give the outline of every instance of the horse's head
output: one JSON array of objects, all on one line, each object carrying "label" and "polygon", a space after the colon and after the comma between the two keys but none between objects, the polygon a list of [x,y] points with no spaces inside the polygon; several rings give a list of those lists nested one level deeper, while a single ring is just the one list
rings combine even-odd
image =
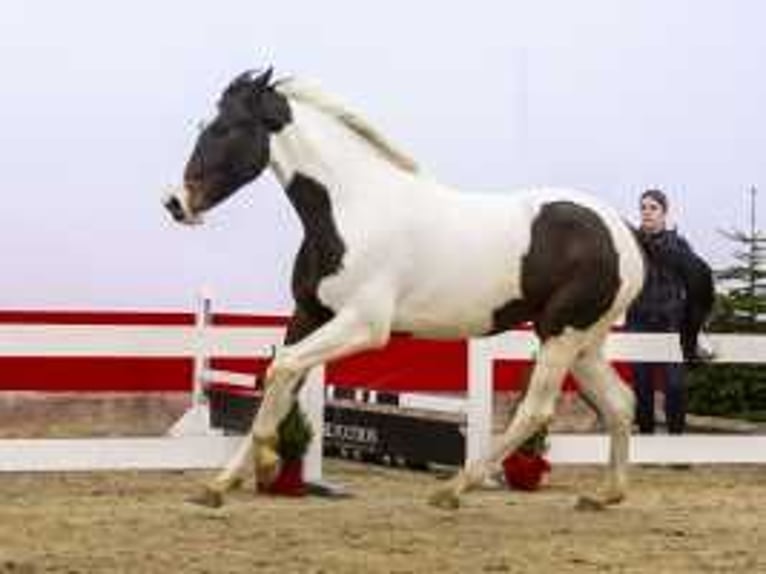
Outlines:
[{"label": "horse's head", "polygon": [[260,175],[268,164],[270,155],[269,145],[271,134],[279,131],[291,118],[290,107],[285,97],[277,92],[271,82],[272,69],[259,74],[247,72],[234,79],[219,98],[217,116],[201,130],[185,169],[183,191],[171,194],[165,201],[165,206],[176,221],[189,224],[199,222],[201,214],[231,196],[234,192]]}]

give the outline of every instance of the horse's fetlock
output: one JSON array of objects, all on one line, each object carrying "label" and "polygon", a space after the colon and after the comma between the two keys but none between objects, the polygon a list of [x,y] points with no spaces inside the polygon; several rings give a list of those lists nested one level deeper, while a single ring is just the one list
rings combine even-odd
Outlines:
[{"label": "horse's fetlock", "polygon": [[549,424],[553,418],[554,414],[554,408],[543,407],[534,410],[530,409],[521,409],[518,415],[524,420],[528,426],[536,430]]},{"label": "horse's fetlock", "polygon": [[300,370],[295,360],[290,355],[284,354],[276,357],[268,369],[267,379],[269,383],[276,381],[294,377],[300,375]]}]

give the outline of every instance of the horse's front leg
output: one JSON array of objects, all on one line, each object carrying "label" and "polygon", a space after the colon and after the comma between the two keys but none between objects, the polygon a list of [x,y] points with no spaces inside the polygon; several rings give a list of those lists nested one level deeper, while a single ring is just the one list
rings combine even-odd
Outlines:
[{"label": "horse's front leg", "polygon": [[[229,459],[224,467],[205,487],[199,494],[191,498],[192,502],[205,506],[218,507],[223,504],[224,495],[243,481],[244,472],[250,461],[255,460],[257,484],[270,484],[278,468],[279,460],[276,449],[276,431],[270,429],[276,429],[280,422],[289,412],[294,402],[294,398],[303,380],[302,373],[290,372],[285,369],[274,369],[276,360],[267,372],[264,384],[265,390],[263,399],[249,431],[240,444],[234,455]],[[269,416],[263,417],[264,411]]]},{"label": "horse's front leg", "polygon": [[292,408],[304,374],[313,367],[359,351],[384,346],[390,335],[390,320],[388,315],[364,313],[352,307],[343,310],[321,327],[297,343],[286,346],[279,351],[268,370],[264,383],[265,393],[251,429],[241,446],[226,466],[207,486],[204,493],[194,501],[210,506],[221,506],[224,493],[236,483],[252,452],[255,465],[256,479],[259,483],[268,484],[273,477],[279,463],[277,448],[277,431],[279,424]]},{"label": "horse's front leg", "polygon": [[[213,480],[209,482],[201,492],[189,500],[205,506],[217,507],[223,504],[223,495],[229,490],[243,482],[245,469],[252,460],[253,431],[251,423],[251,428],[240,444],[239,448]],[[292,345],[303,339],[326,323],[330,318],[327,313],[320,309],[298,305],[294,311],[288,324],[284,340],[284,345]],[[296,385],[300,386],[303,383],[299,380]]]},{"label": "horse's front leg", "polygon": [[308,370],[315,366],[364,350],[384,346],[390,337],[390,322],[388,318],[380,319],[354,309],[347,309],[340,313],[323,327],[296,345],[284,348],[276,357],[267,376],[264,400],[256,416],[252,430],[256,478],[259,482],[269,484],[273,478],[279,462],[277,450],[277,428],[290,411],[295,401],[299,389],[297,385]]},{"label": "horse's front leg", "polygon": [[278,446],[277,430],[281,421],[288,415],[296,400],[298,392],[305,379],[306,370],[300,369],[293,365],[290,358],[285,359],[283,353],[278,353],[267,372],[264,383],[264,396],[257,412],[250,432],[249,441],[253,448],[253,458],[256,483],[260,485],[268,485],[274,480],[280,461],[277,450]]}]

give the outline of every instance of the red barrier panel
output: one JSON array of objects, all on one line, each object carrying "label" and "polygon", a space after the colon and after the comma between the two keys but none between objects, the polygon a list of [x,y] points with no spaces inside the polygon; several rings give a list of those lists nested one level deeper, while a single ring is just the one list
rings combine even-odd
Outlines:
[{"label": "red barrier panel", "polygon": [[119,311],[74,311],[0,310],[0,324],[60,325],[145,325],[150,326],[173,325],[194,325],[195,317],[194,313],[169,312]]},{"label": "red barrier panel", "polygon": [[[185,358],[74,357],[70,358],[48,357],[0,357],[0,390],[60,392],[138,392],[191,391],[193,360]],[[60,311],[13,310],[0,312],[0,324],[57,325],[181,326],[194,324],[194,313],[127,311]]]},{"label": "red barrier panel", "polygon": [[174,358],[86,357],[80,358],[36,357],[2,357],[0,361],[0,390],[61,392],[158,392],[179,391],[190,392],[192,387],[193,363],[192,359]]},{"label": "red barrier panel", "polygon": [[465,341],[435,341],[414,339],[407,336],[395,336],[385,349],[361,353],[329,365],[327,369],[327,380],[337,386],[360,387],[388,391],[461,391],[465,389],[467,370],[467,345]]}]

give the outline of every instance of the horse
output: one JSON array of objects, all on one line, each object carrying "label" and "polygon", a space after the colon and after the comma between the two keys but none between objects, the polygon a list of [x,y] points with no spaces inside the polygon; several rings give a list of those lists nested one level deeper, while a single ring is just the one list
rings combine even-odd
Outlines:
[{"label": "horse", "polygon": [[[163,204],[177,222],[189,225],[202,223],[202,215],[271,168],[302,224],[303,238],[294,261],[291,287],[295,304],[282,345],[265,373],[263,401],[240,448],[193,501],[212,507],[223,505],[225,493],[241,482],[245,468],[252,460],[258,483],[268,483],[278,470],[277,427],[291,409],[309,368],[362,351],[383,347],[395,331],[428,338],[467,338],[495,334],[529,321],[541,342],[525,396],[509,425],[484,461],[469,463],[433,493],[430,501],[439,507],[456,508],[463,493],[484,483],[499,467],[502,460],[551,419],[563,379],[570,370],[579,382],[582,395],[598,410],[610,435],[610,452],[604,484],[583,498],[599,508],[618,503],[625,498],[634,395],[603,356],[604,340],[642,288],[646,256],[630,226],[614,210],[596,198],[573,189],[538,188],[507,193],[463,193],[439,182],[355,111],[314,84],[294,77],[273,79],[273,69],[241,73],[222,92],[214,119],[200,131],[184,170],[183,184],[167,196]],[[686,326],[693,348],[704,312]]]}]

